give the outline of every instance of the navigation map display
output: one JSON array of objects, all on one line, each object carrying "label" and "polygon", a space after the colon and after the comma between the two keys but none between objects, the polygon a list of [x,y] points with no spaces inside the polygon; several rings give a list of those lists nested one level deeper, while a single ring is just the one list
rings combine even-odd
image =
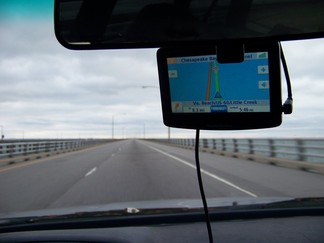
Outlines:
[{"label": "navigation map display", "polygon": [[270,112],[270,96],[268,52],[264,51],[262,52],[247,52],[244,56],[244,62],[240,63],[232,63],[220,64],[217,60],[216,55],[212,55],[167,57],[167,64],[170,92],[171,99],[172,113],[241,113]]},{"label": "navigation map display", "polygon": [[[265,128],[279,126],[282,120],[281,78],[280,67],[280,54],[278,42],[244,44],[244,52],[237,51],[229,45],[225,47],[220,44],[215,46],[164,48],[160,48],[157,53],[157,61],[159,73],[159,79],[163,117],[163,121],[166,126],[181,128],[215,130],[232,130]],[[244,60],[238,63],[227,60]],[[217,52],[222,55],[219,61],[217,57]],[[234,59],[227,59],[222,57],[229,57]]]}]

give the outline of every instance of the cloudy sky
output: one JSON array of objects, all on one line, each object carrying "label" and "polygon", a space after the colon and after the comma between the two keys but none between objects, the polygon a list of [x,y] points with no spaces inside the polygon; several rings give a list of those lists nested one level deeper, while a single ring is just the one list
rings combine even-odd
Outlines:
[{"label": "cloudy sky", "polygon": [[[93,137],[112,138],[112,119],[114,123],[114,138],[143,137],[167,137],[167,128],[163,125],[158,83],[158,79],[155,55],[156,50],[135,50],[73,51],[63,48],[54,37],[51,0],[36,1],[0,0],[0,124],[6,138],[87,138]],[[202,137],[324,137],[324,39],[283,43],[292,81],[294,101],[294,114],[283,116],[283,125],[277,128],[257,130],[221,132],[213,131],[202,131]],[[194,131],[171,128],[171,137],[194,137]],[[29,10],[31,5],[35,11],[35,1],[42,15],[37,15]],[[287,97],[283,87],[283,100]],[[144,85],[153,87],[143,89]]]}]

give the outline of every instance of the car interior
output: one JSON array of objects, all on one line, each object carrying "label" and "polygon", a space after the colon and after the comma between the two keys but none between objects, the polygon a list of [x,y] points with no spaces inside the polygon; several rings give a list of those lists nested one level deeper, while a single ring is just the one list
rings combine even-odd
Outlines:
[{"label": "car interior", "polygon": [[[189,206],[185,209],[171,208],[160,209],[152,204],[152,208],[103,211],[86,211],[73,214],[49,215],[24,216],[12,219],[0,218],[0,242],[7,242],[324,242],[324,200],[320,198],[304,199],[291,199],[281,202],[256,202],[252,205],[237,205],[234,201],[231,206],[215,207],[205,195],[199,148],[200,131],[262,129],[280,126],[287,116],[293,116],[293,91],[294,83],[289,74],[289,64],[286,60],[282,42],[320,38],[324,38],[324,2],[319,0],[133,0],[54,0],[54,29],[56,38],[62,47],[74,51],[90,52],[104,50],[106,55],[110,55],[110,51],[119,50],[158,48],[156,56],[163,122],[167,127],[195,130],[195,170],[200,193],[199,207]],[[253,88],[254,83],[258,83],[258,89]],[[282,87],[288,91],[282,95]],[[239,87],[234,84],[245,84]]]}]

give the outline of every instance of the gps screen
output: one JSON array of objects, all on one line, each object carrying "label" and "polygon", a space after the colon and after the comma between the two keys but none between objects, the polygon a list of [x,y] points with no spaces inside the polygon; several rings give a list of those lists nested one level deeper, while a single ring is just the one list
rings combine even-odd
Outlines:
[{"label": "gps screen", "polygon": [[167,61],[172,113],[225,113],[254,112],[270,112],[270,97],[268,52],[249,52],[244,54],[244,61],[240,63],[231,63],[221,64],[217,62],[215,55],[190,56],[178,57],[168,57]]}]

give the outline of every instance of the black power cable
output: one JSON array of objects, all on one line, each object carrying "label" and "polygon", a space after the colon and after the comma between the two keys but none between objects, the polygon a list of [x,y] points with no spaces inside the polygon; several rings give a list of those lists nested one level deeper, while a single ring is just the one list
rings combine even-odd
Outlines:
[{"label": "black power cable", "polygon": [[209,216],[208,207],[203,185],[201,173],[199,157],[199,137],[200,131],[198,128],[196,131],[195,154],[196,166],[196,169],[198,180],[199,187],[202,200],[206,219],[206,223],[208,232],[209,240],[210,243],[213,243],[213,237],[210,220]]},{"label": "black power cable", "polygon": [[281,44],[279,41],[280,55],[280,56],[284,72],[287,86],[287,90],[288,96],[284,104],[283,105],[283,110],[284,114],[291,114],[293,110],[293,101],[291,83],[288,68],[285,57],[283,49]]},{"label": "black power cable", "polygon": [[[205,216],[206,218],[206,223],[208,232],[209,240],[210,243],[213,243],[213,236],[211,226],[207,202],[205,194],[202,180],[200,164],[199,157],[199,137],[200,131],[198,128],[196,131],[195,156],[196,164],[196,169],[198,180],[200,192],[203,204]],[[283,112],[286,114],[291,114],[292,112],[293,101],[292,94],[291,84],[287,65],[283,51],[283,49],[281,43],[279,42],[280,53],[280,57],[282,62],[283,67],[287,85],[288,98],[287,99],[283,106]]]}]

